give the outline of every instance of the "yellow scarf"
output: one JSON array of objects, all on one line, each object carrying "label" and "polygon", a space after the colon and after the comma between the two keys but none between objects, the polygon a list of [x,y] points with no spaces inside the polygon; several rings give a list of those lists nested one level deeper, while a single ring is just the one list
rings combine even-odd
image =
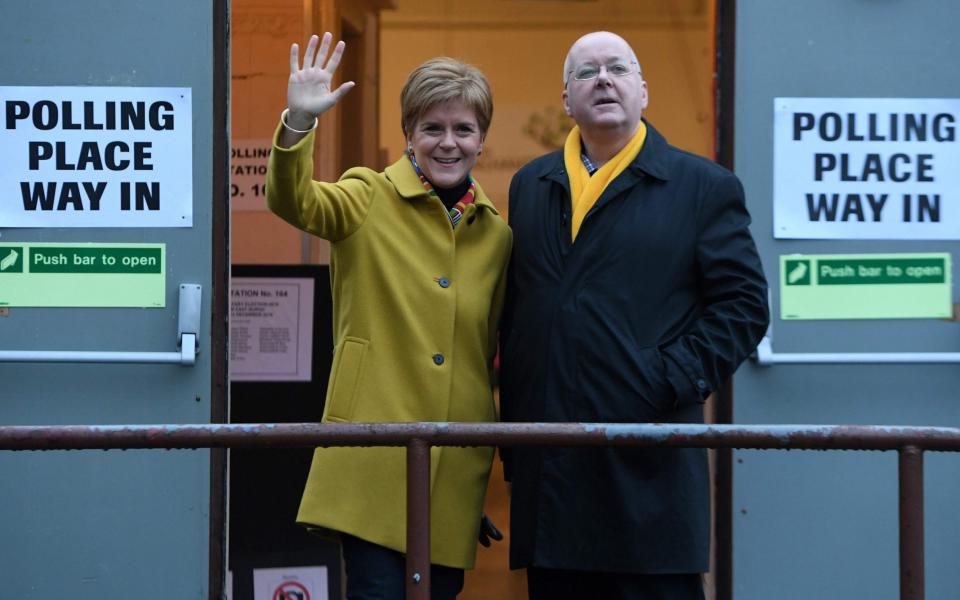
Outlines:
[{"label": "yellow scarf", "polygon": [[637,131],[630,142],[591,176],[581,160],[581,144],[579,127],[575,125],[568,135],[564,148],[564,161],[569,179],[573,213],[572,222],[572,239],[575,240],[581,225],[586,215],[602,194],[606,188],[636,157],[641,149],[646,137],[646,125],[641,121]]}]

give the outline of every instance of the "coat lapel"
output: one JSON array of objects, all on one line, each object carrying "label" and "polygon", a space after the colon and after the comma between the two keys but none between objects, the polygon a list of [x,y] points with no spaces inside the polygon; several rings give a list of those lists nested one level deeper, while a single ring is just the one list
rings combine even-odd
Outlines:
[{"label": "coat lapel", "polygon": [[[404,156],[384,170],[386,176],[396,188],[398,194],[403,198],[410,201],[421,201],[429,198],[427,191],[408,158]],[[478,209],[482,207],[490,211],[494,214],[499,214],[497,209],[485,193],[479,183],[475,181],[476,187],[476,195],[474,202]]]},{"label": "coat lapel", "polygon": [[569,201],[570,195],[570,191],[569,180],[563,160],[563,156],[562,152],[555,152],[552,161],[548,161],[540,173],[539,177],[559,184],[566,192],[565,198]]},{"label": "coat lapel", "polygon": [[405,155],[397,161],[386,168],[384,172],[386,176],[396,188],[398,194],[403,198],[409,200],[426,199],[429,197],[426,189],[420,180],[409,159]]}]

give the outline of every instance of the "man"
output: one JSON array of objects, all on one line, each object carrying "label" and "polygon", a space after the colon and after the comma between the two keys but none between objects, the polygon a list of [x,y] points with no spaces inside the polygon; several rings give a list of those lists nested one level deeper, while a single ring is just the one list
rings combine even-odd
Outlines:
[{"label": "man", "polygon": [[[709,161],[674,148],[641,116],[649,93],[633,50],[619,35],[597,31],[575,41],[564,63],[563,107],[576,123],[563,150],[538,158],[518,171],[511,184],[508,210],[514,238],[502,335],[501,403],[503,420],[523,422],[640,422],[703,423],[703,403],[752,352],[767,326],[766,284],[749,226],[742,188],[736,176]],[[705,449],[630,448],[512,448],[505,454],[505,468],[512,483],[511,568],[528,568],[529,598],[703,599],[701,572],[708,570],[709,492]]]}]

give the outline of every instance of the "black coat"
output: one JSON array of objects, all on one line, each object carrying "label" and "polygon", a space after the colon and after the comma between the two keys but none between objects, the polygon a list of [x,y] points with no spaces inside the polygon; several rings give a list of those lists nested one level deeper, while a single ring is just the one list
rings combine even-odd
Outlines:
[{"label": "black coat", "polygon": [[[576,243],[571,243],[569,184],[561,151],[531,161],[515,175],[510,188],[508,219],[515,235],[501,340],[501,407],[503,420],[515,422],[636,422],[703,423],[703,402],[754,349],[768,325],[767,287],[749,225],[741,184],[733,174],[710,161],[674,148],[650,125],[640,155],[608,187],[584,219]],[[511,529],[511,566],[644,573],[688,573],[708,570],[709,521],[709,481],[705,449],[515,447],[504,452],[507,476],[512,482]]]}]

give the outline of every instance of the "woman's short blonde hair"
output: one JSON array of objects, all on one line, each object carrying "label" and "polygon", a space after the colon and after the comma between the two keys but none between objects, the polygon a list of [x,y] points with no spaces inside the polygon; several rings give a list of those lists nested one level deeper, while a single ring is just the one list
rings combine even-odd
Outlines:
[{"label": "woman's short blonde hair", "polygon": [[405,136],[411,134],[419,119],[430,109],[447,102],[459,100],[474,111],[481,134],[485,135],[491,122],[493,109],[492,94],[487,80],[480,70],[471,65],[449,57],[439,57],[427,61],[411,72],[401,92],[401,124]]}]

